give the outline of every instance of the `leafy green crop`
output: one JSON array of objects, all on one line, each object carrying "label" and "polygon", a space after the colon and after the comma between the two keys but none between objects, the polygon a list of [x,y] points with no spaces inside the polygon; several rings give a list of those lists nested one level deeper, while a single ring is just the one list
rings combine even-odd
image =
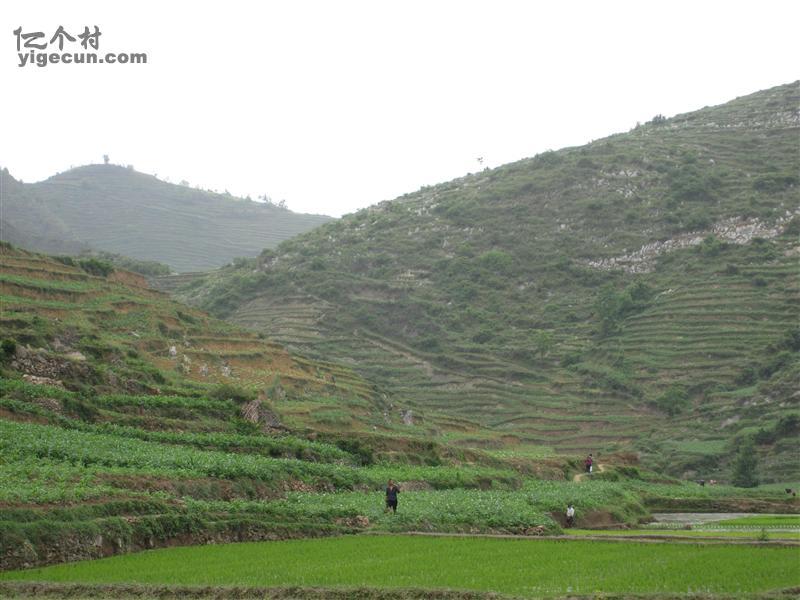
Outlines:
[{"label": "leafy green crop", "polygon": [[97,465],[146,469],[172,475],[177,474],[225,478],[247,477],[273,483],[289,478],[331,484],[338,488],[349,488],[361,483],[378,487],[391,477],[402,480],[412,479],[425,481],[435,487],[476,487],[479,481],[514,482],[515,474],[511,472],[485,468],[469,467],[462,469],[400,465],[357,468],[341,465],[316,463],[292,459],[282,459],[246,454],[194,449],[189,447],[145,441],[105,434],[68,430],[49,426],[16,423],[0,420],[0,448],[7,457],[22,459],[36,457],[79,465]]}]

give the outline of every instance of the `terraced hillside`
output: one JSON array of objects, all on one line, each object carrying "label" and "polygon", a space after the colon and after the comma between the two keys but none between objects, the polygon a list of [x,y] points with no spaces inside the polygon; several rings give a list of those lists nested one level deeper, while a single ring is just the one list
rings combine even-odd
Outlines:
[{"label": "terraced hillside", "polygon": [[[143,277],[113,268],[97,260],[56,259],[3,245],[0,275],[0,299],[2,303],[0,329],[10,345],[6,350],[8,364],[31,381],[80,390],[91,388],[96,393],[203,395],[216,386],[231,386],[260,390],[265,404],[270,403],[273,410],[285,403],[289,422],[292,411],[308,416],[309,412],[297,408],[302,402],[328,404],[334,399],[352,404],[351,419],[373,419],[382,407],[372,386],[347,368],[290,354],[278,344],[170,300],[165,294],[149,289]],[[198,428],[230,427],[230,423],[198,423]]]},{"label": "terraced hillside", "polygon": [[[391,475],[403,481],[425,481],[425,489],[518,488],[521,476],[490,456],[446,448],[427,439],[424,427],[404,425],[370,384],[345,367],[288,353],[284,347],[173,301],[146,286],[143,278],[98,261],[58,259],[0,245],[0,542],[0,569],[122,552],[165,544],[322,535],[353,530],[356,512],[328,506],[321,515],[307,507],[284,503],[289,495],[340,490],[377,490]],[[554,523],[540,511],[530,515],[531,523]]]},{"label": "terraced hillside", "polygon": [[790,448],[800,396],[798,281],[800,189],[800,87],[797,82],[668,119],[660,116],[628,132],[471,175],[378,204],[264,251],[257,260],[172,285],[176,296],[314,356],[335,358],[386,389],[391,400],[422,418],[434,411],[451,416],[453,427],[474,422],[491,428],[492,434],[441,432],[442,438],[469,446],[534,445],[566,452],[636,448],[653,464],[676,474],[729,477],[730,458],[741,439],[756,433],[767,478],[799,472]]},{"label": "terraced hillside", "polygon": [[[562,505],[581,497],[581,524],[634,523],[647,516],[643,492],[605,481],[573,483],[578,457],[538,456],[535,461],[446,445],[431,439],[431,432],[479,436],[493,433],[445,417],[406,423],[380,392],[348,368],[291,354],[284,347],[180,304],[145,286],[144,278],[96,260],[57,259],[2,245],[0,254],[0,570],[105,556],[167,545],[307,537],[375,530],[380,531],[488,532],[531,535],[558,533]],[[403,510],[397,515],[383,512],[382,486],[390,477],[402,483]],[[796,503],[773,490],[759,490],[752,498],[782,512],[796,510]],[[608,457],[606,465],[629,465],[630,457]],[[740,501],[753,502],[749,491]]]},{"label": "terraced hillside", "polygon": [[138,259],[165,263],[178,272],[210,269],[222,266],[239,257],[252,257],[262,250],[330,220],[327,216],[294,213],[276,206],[172,184],[118,165],[88,165],[72,169],[35,184],[24,184],[16,180],[4,168],[0,174],[0,195],[2,199],[4,226],[3,240],[34,250],[53,253],[74,253],[86,248],[120,254]]}]

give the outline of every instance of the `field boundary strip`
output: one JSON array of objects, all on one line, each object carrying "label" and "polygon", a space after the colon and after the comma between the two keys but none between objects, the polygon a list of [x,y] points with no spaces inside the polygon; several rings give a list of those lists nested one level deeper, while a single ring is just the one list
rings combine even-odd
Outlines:
[{"label": "field boundary strip", "polygon": [[[582,535],[578,536],[568,535],[530,535],[510,534],[439,532],[411,531],[393,532],[392,536],[421,537],[481,538],[539,541],[581,541],[663,543],[688,543],[700,545],[736,545],[800,547],[800,541],[780,539],[771,540],[743,539],[724,537],[691,537],[687,536],[651,535]],[[388,534],[384,531],[371,530],[361,532],[355,535],[370,536],[384,536]]]},{"label": "field boundary strip", "polygon": [[185,586],[126,584],[83,584],[36,582],[0,582],[0,598],[79,598],[83,600],[91,598],[158,598],[162,600],[184,599],[243,600],[349,600],[353,598],[365,600],[514,600],[520,597],[500,593],[459,590],[436,590],[412,588],[394,588],[388,589],[365,587],[345,587],[341,588],[307,587]]}]

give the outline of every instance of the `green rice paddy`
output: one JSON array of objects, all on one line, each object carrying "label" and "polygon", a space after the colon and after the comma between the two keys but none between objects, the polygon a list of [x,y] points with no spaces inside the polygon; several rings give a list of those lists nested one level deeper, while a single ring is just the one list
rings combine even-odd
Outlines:
[{"label": "green rice paddy", "polygon": [[619,542],[398,536],[354,536],[350,537],[163,549],[97,560],[0,574],[0,579],[57,582],[162,584],[214,586],[300,586],[453,589],[496,592],[531,597],[598,593],[750,593],[786,588],[800,584],[800,549],[793,547]]}]

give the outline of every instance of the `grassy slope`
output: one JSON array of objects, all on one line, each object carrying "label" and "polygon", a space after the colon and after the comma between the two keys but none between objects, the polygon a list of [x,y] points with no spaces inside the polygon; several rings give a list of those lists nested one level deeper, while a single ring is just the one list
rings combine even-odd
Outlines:
[{"label": "grassy slope", "polygon": [[[471,445],[521,444],[554,447],[569,452],[637,447],[656,465],[671,472],[726,478],[732,439],[771,426],[796,407],[800,364],[788,333],[798,323],[797,222],[790,217],[799,208],[797,82],[660,122],[653,122],[582,147],[552,152],[416,192],[369,208],[291,240],[246,266],[171,283],[179,297],[314,355],[336,358],[387,389],[390,399],[449,441]],[[798,477],[788,439],[777,437],[760,446],[768,478]],[[605,264],[657,241],[694,239],[689,246],[655,255],[638,274]],[[720,241],[725,223],[761,226],[754,241],[741,246]],[[473,420],[494,428],[494,436],[454,435],[448,431]],[[680,398],[672,411],[664,394],[670,390]]]},{"label": "grassy slope", "polygon": [[0,181],[3,199],[3,218],[21,235],[3,240],[41,251],[71,253],[82,245],[143,260],[163,262],[180,272],[209,269],[221,266],[240,256],[253,256],[265,247],[273,247],[281,241],[328,221],[328,217],[295,213],[272,206],[168,183],[151,176],[115,165],[90,165],[73,169],[35,184],[21,184],[4,172]]}]

